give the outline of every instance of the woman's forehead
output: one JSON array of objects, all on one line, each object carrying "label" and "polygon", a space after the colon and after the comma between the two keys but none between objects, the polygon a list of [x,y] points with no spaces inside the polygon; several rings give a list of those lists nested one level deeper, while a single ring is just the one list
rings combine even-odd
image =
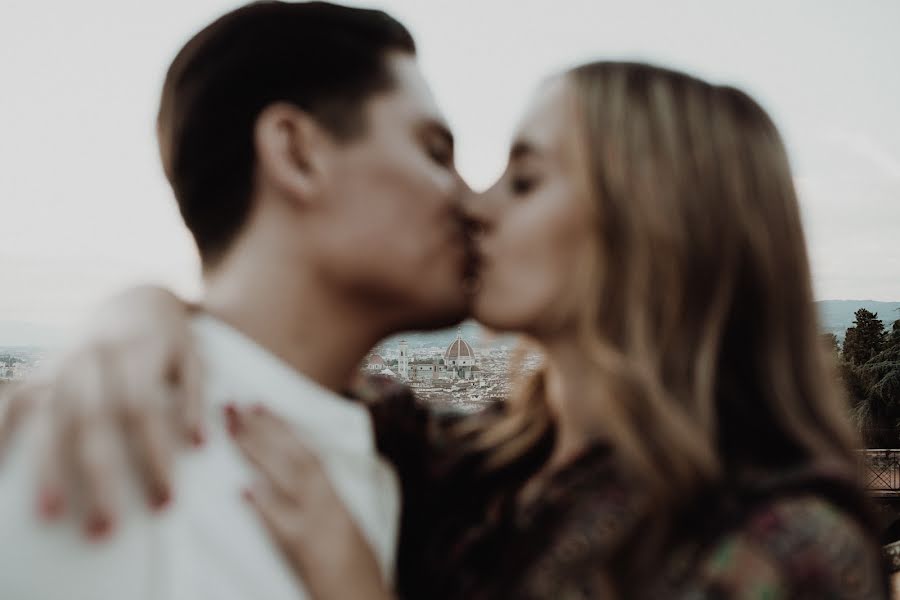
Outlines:
[{"label": "woman's forehead", "polygon": [[529,104],[516,130],[513,147],[524,145],[543,153],[558,153],[564,151],[575,121],[575,100],[570,81],[565,76],[556,76],[546,81],[536,92]]},{"label": "woman's forehead", "polygon": [[516,131],[516,139],[522,139],[530,144],[548,149],[559,144],[573,123],[574,113],[574,99],[570,83],[565,77],[558,76],[546,81],[535,93],[528,105]]}]

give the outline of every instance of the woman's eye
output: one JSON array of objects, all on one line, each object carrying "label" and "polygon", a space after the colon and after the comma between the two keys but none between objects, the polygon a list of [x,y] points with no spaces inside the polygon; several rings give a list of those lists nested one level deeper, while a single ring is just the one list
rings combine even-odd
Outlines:
[{"label": "woman's eye", "polygon": [[511,178],[511,184],[512,192],[516,195],[524,195],[530,192],[534,188],[536,181],[534,178],[520,176]]}]

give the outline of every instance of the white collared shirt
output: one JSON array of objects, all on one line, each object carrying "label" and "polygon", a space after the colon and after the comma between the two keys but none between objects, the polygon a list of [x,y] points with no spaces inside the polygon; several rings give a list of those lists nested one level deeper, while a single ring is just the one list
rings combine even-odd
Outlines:
[{"label": "white collared shirt", "polygon": [[136,483],[119,503],[124,506],[112,539],[98,544],[85,541],[80,522],[70,517],[64,523],[46,524],[39,521],[35,511],[36,473],[34,451],[37,434],[33,423],[21,430],[0,464],[0,597],[4,600],[237,600],[241,599],[290,600],[307,597],[303,587],[268,536],[252,509],[241,499],[240,490],[255,479],[253,470],[226,433],[222,408],[227,402],[244,403],[262,402],[291,423],[307,446],[319,456],[334,486],[373,549],[386,578],[393,572],[400,504],[396,474],[375,449],[371,420],[365,407],[342,398],[300,374],[232,328],[209,316],[195,318],[193,327],[206,368],[207,444],[201,449],[181,452],[176,462],[173,504],[161,514],[152,514]]}]

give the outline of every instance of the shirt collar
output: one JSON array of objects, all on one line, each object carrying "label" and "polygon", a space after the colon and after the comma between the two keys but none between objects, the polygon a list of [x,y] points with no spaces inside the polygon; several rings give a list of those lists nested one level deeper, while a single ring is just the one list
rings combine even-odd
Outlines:
[{"label": "shirt collar", "polygon": [[192,329],[202,357],[206,373],[207,399],[213,406],[220,407],[230,402],[240,404],[260,402],[293,424],[305,435],[312,436],[319,445],[338,446],[354,452],[374,453],[374,444],[371,422],[367,409],[322,386],[290,366],[241,332],[211,315],[202,314],[192,318]]}]

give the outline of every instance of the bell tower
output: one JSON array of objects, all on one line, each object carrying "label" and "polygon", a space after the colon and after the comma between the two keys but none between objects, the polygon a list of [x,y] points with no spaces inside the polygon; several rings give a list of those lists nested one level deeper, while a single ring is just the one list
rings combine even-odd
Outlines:
[{"label": "bell tower", "polygon": [[399,344],[399,348],[398,371],[400,376],[405,379],[409,379],[409,354],[407,340],[401,340]]}]

